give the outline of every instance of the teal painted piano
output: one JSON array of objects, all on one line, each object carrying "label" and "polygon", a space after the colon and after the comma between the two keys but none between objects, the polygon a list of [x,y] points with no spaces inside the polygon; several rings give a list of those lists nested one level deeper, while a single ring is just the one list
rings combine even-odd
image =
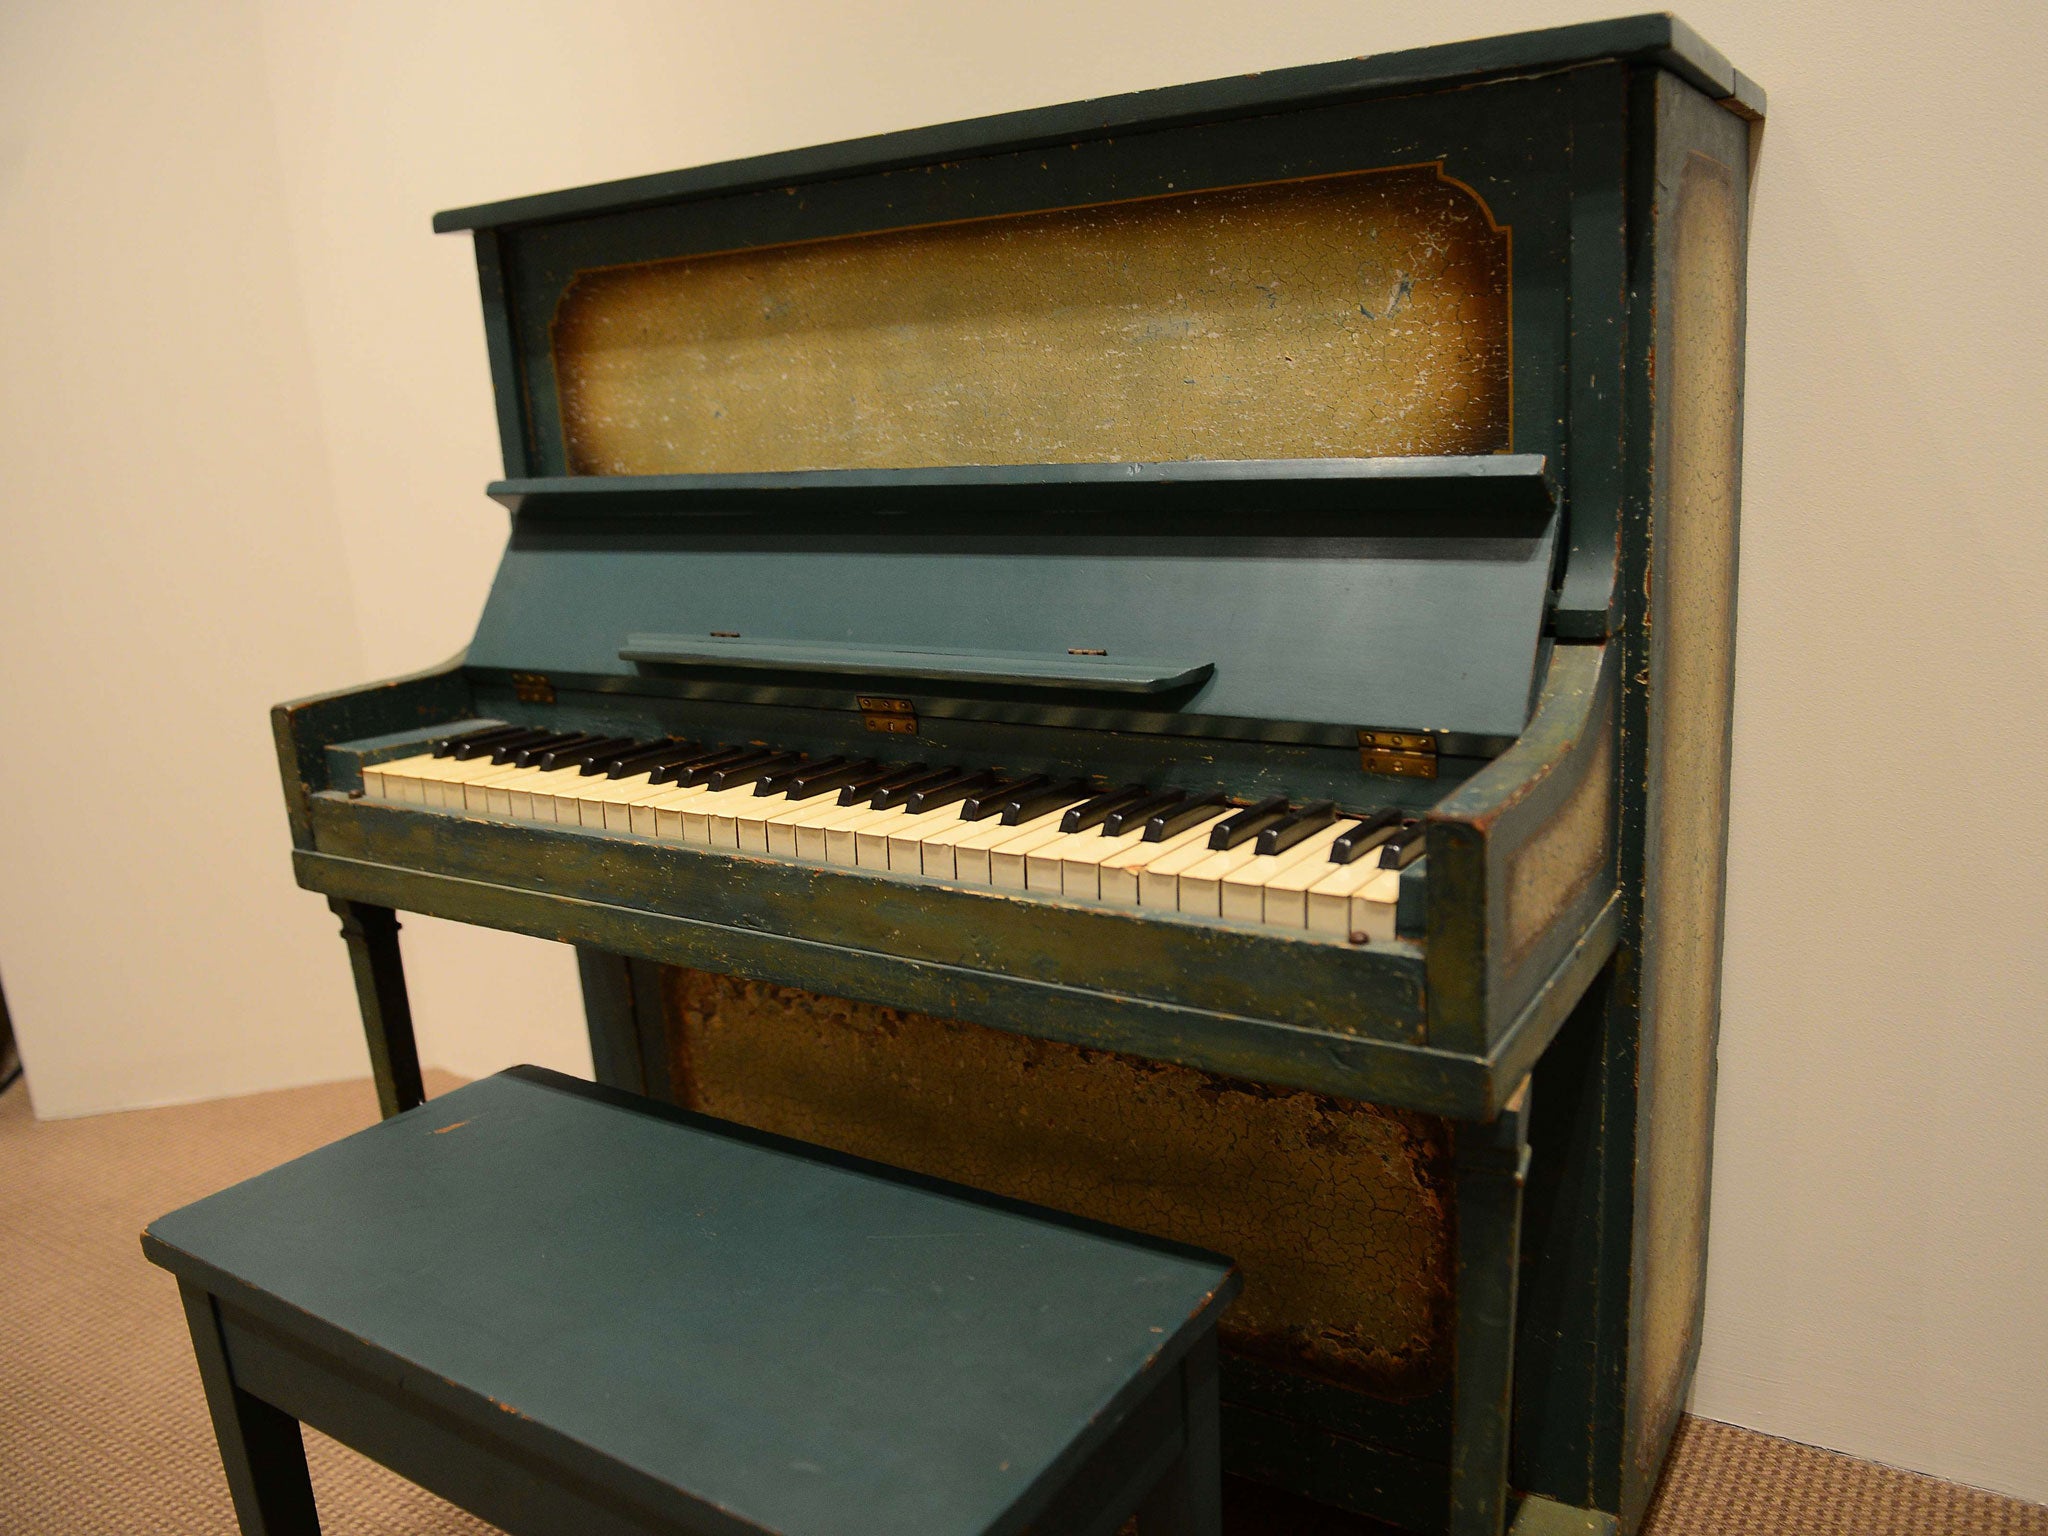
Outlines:
[{"label": "teal painted piano", "polygon": [[393,914],[421,912],[575,945],[600,1079],[732,1120],[1233,1255],[1247,1283],[1224,1327],[1224,1462],[1238,1480],[1426,1532],[1633,1530],[1651,1493],[1697,1355],[1714,1070],[1733,639],[1747,190],[1762,92],[1675,18],[1651,15],[1079,103],[442,213],[435,228],[474,239],[503,447],[510,542],[468,652],[421,674],[282,706],[274,714],[299,879],[340,914],[386,1113],[422,1097]]}]

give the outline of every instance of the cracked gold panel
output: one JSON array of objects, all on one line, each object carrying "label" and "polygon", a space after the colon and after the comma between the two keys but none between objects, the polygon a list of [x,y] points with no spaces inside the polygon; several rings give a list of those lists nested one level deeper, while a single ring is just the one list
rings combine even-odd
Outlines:
[{"label": "cracked gold panel", "polygon": [[691,1108],[811,1142],[1233,1255],[1245,1273],[1245,1291],[1223,1321],[1224,1342],[1238,1353],[1388,1396],[1432,1388],[1447,1373],[1451,1240],[1443,1122],[1300,1092],[1265,1089],[1172,1066],[691,970],[671,972],[671,1015],[683,1101]]},{"label": "cracked gold panel", "polygon": [[1509,238],[1475,194],[1428,165],[1196,193],[589,271],[574,278],[556,310],[553,341],[568,462],[576,474],[638,474],[1060,462],[1483,453],[1510,447]]}]

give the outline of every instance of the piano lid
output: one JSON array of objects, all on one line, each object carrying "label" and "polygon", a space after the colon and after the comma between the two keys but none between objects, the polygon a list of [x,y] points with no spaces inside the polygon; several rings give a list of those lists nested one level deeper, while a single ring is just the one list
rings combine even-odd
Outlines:
[{"label": "piano lid", "polygon": [[1427,730],[1505,741],[1525,726],[1558,532],[1553,495],[1536,456],[1484,458],[1064,466],[507,483],[497,494],[516,509],[511,541],[468,656],[471,666],[548,674],[558,686],[825,703],[881,692],[919,700],[976,700],[981,715],[1039,721],[1064,708],[1201,723],[1234,721]]}]

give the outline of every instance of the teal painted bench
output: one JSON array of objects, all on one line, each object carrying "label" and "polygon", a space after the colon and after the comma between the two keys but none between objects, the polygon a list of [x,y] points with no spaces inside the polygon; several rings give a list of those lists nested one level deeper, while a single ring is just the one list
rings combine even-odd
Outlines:
[{"label": "teal painted bench", "polygon": [[822,1151],[529,1067],[480,1081],[162,1218],[143,1233],[146,1256],[177,1276],[236,1511],[245,1536],[298,1536],[319,1530],[299,1429],[309,1423],[516,1536],[683,1532],[717,1536],[952,1536],[1003,1532],[1112,1533],[1133,1515],[1145,1536],[1219,1533],[1215,1320],[1240,1283],[1229,1261]]}]

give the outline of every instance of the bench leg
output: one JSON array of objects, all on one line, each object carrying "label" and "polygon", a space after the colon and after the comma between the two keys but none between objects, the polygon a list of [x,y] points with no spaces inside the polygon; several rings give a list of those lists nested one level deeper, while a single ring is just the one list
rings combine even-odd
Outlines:
[{"label": "bench leg", "polygon": [[393,910],[332,897],[328,901],[339,920],[350,956],[363,1023],[382,1114],[386,1118],[424,1102],[425,1097],[397,936],[398,924]]},{"label": "bench leg", "polygon": [[1192,1350],[1181,1366],[1186,1440],[1182,1453],[1140,1505],[1135,1517],[1138,1536],[1222,1536],[1218,1345],[1213,1332]]},{"label": "bench leg", "polygon": [[212,1297],[205,1290],[180,1281],[181,1295],[230,1493],[243,1536],[318,1536],[320,1528],[298,1420],[242,1390],[233,1379]]},{"label": "bench leg", "polygon": [[1458,1126],[1456,1152],[1457,1206],[1457,1308],[1449,1536],[1502,1536],[1507,1510],[1510,1417],[1523,1192],[1529,1161],[1528,1123],[1530,1083],[1526,1078],[1493,1122]]}]

